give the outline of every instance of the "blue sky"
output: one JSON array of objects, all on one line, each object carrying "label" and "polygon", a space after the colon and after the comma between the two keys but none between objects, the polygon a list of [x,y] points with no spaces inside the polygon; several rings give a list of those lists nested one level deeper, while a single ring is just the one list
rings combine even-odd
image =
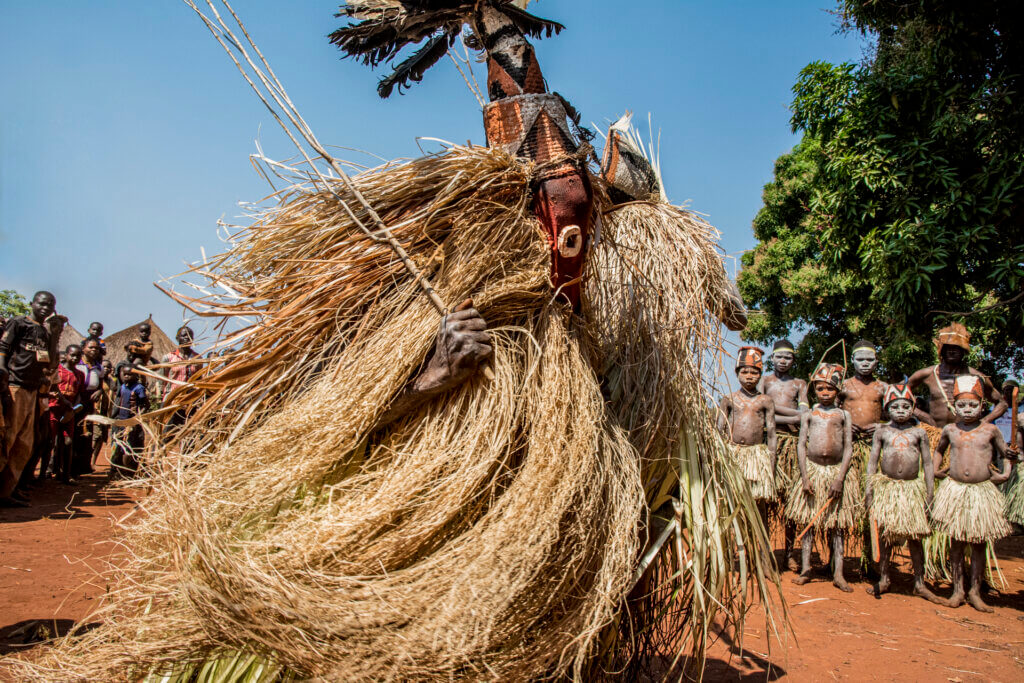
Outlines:
[{"label": "blue sky", "polygon": [[[152,314],[168,332],[182,321],[182,310],[153,287],[152,281],[183,271],[183,263],[220,251],[215,222],[239,217],[238,202],[262,199],[269,189],[249,164],[257,137],[270,158],[289,158],[294,151],[214,40],[187,6],[175,0],[32,1],[0,0],[0,289],[55,291],[59,309],[82,331],[93,318],[104,322],[109,333]],[[732,255],[754,246],[750,225],[775,158],[796,143],[788,127],[790,90],[799,69],[812,60],[860,60],[863,41],[836,33],[829,0],[764,2],[544,0],[530,9],[568,26],[561,36],[537,42],[540,63],[551,88],[567,97],[589,122],[605,125],[629,108],[645,129],[648,111],[661,135],[662,170],[670,198],[703,213],[722,231],[722,247]],[[357,148],[389,158],[417,155],[417,136],[483,143],[479,107],[450,62],[441,63],[405,95],[379,100],[374,89],[379,74],[346,60],[323,37],[337,26],[335,1],[236,0],[236,8],[303,114],[323,143]]]}]

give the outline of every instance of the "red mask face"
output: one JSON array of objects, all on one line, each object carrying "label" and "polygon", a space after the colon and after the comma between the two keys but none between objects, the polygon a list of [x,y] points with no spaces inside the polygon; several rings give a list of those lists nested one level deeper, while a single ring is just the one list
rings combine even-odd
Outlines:
[{"label": "red mask face", "polygon": [[571,168],[566,174],[540,181],[536,190],[532,208],[544,228],[548,244],[551,249],[551,278],[553,287],[574,306],[578,305],[580,288],[591,231],[590,225],[593,197],[589,180],[586,174]]}]

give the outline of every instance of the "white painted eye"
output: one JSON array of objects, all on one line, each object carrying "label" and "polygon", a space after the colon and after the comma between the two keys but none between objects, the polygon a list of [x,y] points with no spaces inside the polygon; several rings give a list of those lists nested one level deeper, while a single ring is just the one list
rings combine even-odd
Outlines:
[{"label": "white painted eye", "polygon": [[558,245],[558,254],[564,258],[572,258],[577,256],[581,252],[583,245],[582,229],[576,225],[568,225],[559,232]]}]

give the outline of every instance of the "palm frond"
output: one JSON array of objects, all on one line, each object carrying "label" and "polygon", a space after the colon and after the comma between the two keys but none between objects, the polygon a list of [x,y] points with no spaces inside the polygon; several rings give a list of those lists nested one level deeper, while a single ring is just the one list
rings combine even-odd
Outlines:
[{"label": "palm frond", "polygon": [[[382,97],[387,97],[396,85],[402,87],[421,80],[426,70],[440,59],[451,45],[463,24],[469,21],[476,4],[473,0],[354,0],[340,7],[336,16],[356,20],[356,22],[342,27],[329,34],[329,41],[340,49],[346,57],[353,57],[372,67],[395,59],[405,46],[428,40],[426,45],[400,64],[392,74],[381,80],[378,91]],[[561,24],[534,16],[506,0],[491,0],[491,5],[506,15],[524,35],[539,39],[559,32],[564,28]]]},{"label": "palm frond", "polygon": [[454,42],[458,35],[461,27],[457,25],[432,37],[427,44],[397,66],[393,72],[381,80],[378,86],[378,94],[383,98],[389,97],[396,85],[401,93],[403,87],[408,87],[413,82],[420,82],[427,70],[443,57]]}]

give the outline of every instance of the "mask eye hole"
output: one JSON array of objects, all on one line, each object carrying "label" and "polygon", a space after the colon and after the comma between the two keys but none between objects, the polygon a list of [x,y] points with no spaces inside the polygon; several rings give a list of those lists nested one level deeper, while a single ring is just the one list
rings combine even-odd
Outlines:
[{"label": "mask eye hole", "polygon": [[564,258],[572,258],[579,255],[582,249],[583,241],[581,227],[574,225],[569,225],[562,229],[559,233],[557,249],[560,256]]}]

